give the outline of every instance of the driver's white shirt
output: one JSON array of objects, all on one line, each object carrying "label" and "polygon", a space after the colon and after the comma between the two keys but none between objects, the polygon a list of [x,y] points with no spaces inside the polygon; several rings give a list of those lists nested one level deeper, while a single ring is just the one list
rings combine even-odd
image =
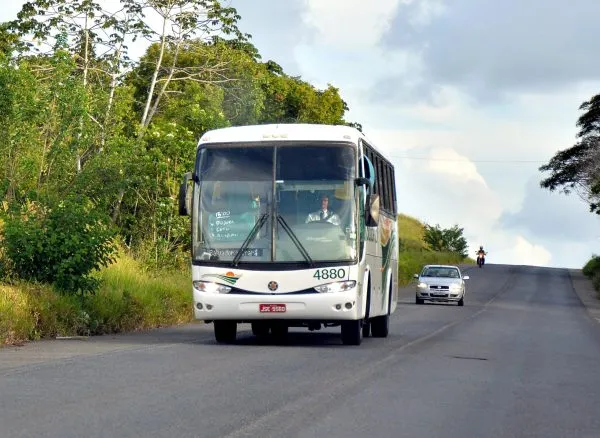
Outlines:
[{"label": "driver's white shirt", "polygon": [[[340,219],[338,215],[334,213],[329,210],[320,210],[311,213],[307,216],[306,223],[316,221],[320,221],[322,220],[331,223],[335,225],[340,225]],[[323,214],[323,219],[322,217]]]}]

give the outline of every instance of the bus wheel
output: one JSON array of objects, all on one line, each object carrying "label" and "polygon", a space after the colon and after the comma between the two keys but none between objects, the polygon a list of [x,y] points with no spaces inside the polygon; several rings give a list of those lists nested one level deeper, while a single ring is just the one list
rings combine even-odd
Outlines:
[{"label": "bus wheel", "polygon": [[218,343],[234,343],[236,339],[237,329],[237,323],[234,321],[214,321],[214,330],[215,338]]},{"label": "bus wheel", "polygon": [[371,320],[363,322],[362,329],[362,336],[365,337],[369,337],[371,334]]},{"label": "bus wheel", "polygon": [[251,325],[253,335],[260,338],[268,336],[269,334],[270,327],[268,323],[266,322],[258,321],[260,322],[252,322]]},{"label": "bus wheel", "polygon": [[344,345],[360,345],[362,341],[362,331],[361,320],[354,320],[350,321],[343,321],[341,325],[341,335],[342,341]]},{"label": "bus wheel", "polygon": [[389,332],[389,315],[383,315],[373,318],[371,321],[371,326],[372,336],[379,338],[384,338],[388,336]]},{"label": "bus wheel", "polygon": [[271,327],[271,333],[273,337],[276,342],[282,342],[286,340],[287,338],[289,328],[286,324],[278,323],[274,323]]},{"label": "bus wheel", "polygon": [[371,331],[373,337],[382,338],[386,338],[389,333],[389,323],[391,310],[392,296],[392,283],[390,280],[390,285],[388,297],[388,301],[387,314],[373,318],[371,322]]}]

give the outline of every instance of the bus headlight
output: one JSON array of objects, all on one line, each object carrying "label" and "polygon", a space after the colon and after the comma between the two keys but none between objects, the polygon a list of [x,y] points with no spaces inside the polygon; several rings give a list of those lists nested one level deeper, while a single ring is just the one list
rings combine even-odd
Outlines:
[{"label": "bus headlight", "polygon": [[230,287],[212,282],[202,281],[193,281],[193,285],[196,290],[207,293],[225,294],[231,291],[231,287]]},{"label": "bus headlight", "polygon": [[353,281],[345,281],[337,282],[321,285],[314,287],[315,290],[320,293],[329,293],[344,292],[350,290],[356,286],[356,281],[352,280]]}]

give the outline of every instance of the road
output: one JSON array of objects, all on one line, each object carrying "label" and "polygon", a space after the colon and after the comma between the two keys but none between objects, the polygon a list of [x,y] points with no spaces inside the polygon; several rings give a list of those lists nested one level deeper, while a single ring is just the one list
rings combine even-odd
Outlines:
[{"label": "road", "polygon": [[25,437],[365,437],[600,437],[600,324],[588,315],[573,290],[567,270],[489,265],[482,269],[470,269],[466,305],[414,305],[411,290],[406,288],[392,322],[388,339],[365,339],[360,347],[342,346],[337,329],[318,332],[292,331],[287,345],[259,345],[247,330],[240,334],[239,345],[217,345],[212,338],[212,326],[190,325],[145,333],[96,338],[85,341],[48,341],[0,350],[0,438]]}]

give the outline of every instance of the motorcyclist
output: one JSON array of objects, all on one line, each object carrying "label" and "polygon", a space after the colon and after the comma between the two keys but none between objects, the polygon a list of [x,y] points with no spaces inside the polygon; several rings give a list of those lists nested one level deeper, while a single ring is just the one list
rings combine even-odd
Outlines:
[{"label": "motorcyclist", "polygon": [[488,253],[484,251],[483,246],[480,246],[478,251],[477,252],[477,261],[479,265],[479,261],[481,258],[481,264],[485,263],[485,257],[487,254]]}]

